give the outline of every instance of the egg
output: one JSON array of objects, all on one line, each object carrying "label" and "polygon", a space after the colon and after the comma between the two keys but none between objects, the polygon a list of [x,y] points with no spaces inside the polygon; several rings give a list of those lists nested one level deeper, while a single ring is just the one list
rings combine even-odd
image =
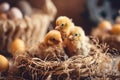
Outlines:
[{"label": "egg", "polygon": [[31,15],[32,13],[32,8],[30,4],[26,1],[24,0],[20,0],[17,5],[20,10],[21,10],[24,15]]},{"label": "egg", "polygon": [[113,34],[117,34],[116,35],[120,34],[120,24],[114,24],[111,31],[109,31]]},{"label": "egg", "polygon": [[10,8],[10,7],[9,3],[5,2],[1,4],[0,7],[0,12],[7,12]]},{"label": "egg", "polygon": [[[18,38],[16,38],[12,43],[11,41],[10,48],[10,53],[14,56],[20,55],[19,54],[19,52],[23,52],[25,51],[25,45],[24,41]],[[18,55],[17,53],[18,51]],[[23,53],[21,53],[21,54],[22,54]]]},{"label": "egg", "polygon": [[13,7],[13,9],[12,7],[8,13],[9,18],[12,19],[22,19],[23,18],[23,14],[22,13],[17,7]]},{"label": "egg", "polygon": [[120,72],[120,61],[118,64],[118,69]]},{"label": "egg", "polygon": [[6,57],[5,57],[2,55],[0,55],[0,72],[6,71],[9,67],[9,62]]},{"label": "egg", "polygon": [[103,31],[108,31],[112,29],[112,25],[109,21],[105,20],[103,21],[101,21],[98,26],[98,28],[102,30]]},{"label": "egg", "polygon": [[7,19],[7,14],[5,13],[0,13],[0,19],[5,19],[3,20]]},{"label": "egg", "polygon": [[115,21],[115,23],[116,23],[120,24],[120,16],[118,16]]}]

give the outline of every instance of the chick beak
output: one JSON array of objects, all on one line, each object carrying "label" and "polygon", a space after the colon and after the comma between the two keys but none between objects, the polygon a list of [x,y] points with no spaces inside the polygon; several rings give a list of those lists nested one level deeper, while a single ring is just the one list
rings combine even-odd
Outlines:
[{"label": "chick beak", "polygon": [[62,39],[60,39],[56,42],[58,43],[62,43]]},{"label": "chick beak", "polygon": [[67,38],[72,41],[73,40],[73,36],[71,35]]},{"label": "chick beak", "polygon": [[56,30],[60,30],[60,26],[56,26],[55,28]]},{"label": "chick beak", "polygon": [[62,43],[62,39],[58,39],[60,40],[55,40],[54,43],[57,44]]},{"label": "chick beak", "polygon": [[59,42],[60,43],[62,43],[62,39],[60,37]]}]

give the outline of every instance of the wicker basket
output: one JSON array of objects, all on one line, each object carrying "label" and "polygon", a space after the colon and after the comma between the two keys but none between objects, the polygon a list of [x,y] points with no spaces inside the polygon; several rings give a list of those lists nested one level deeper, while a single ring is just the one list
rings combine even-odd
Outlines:
[{"label": "wicker basket", "polygon": [[0,52],[1,50],[8,51],[9,51],[9,46],[12,41],[16,38],[19,38],[25,41],[26,45],[31,46],[41,40],[44,36],[49,26],[51,21],[53,21],[56,14],[56,10],[57,11],[55,6],[54,5],[51,1],[52,0],[45,0],[45,3],[42,9],[40,10],[41,9],[37,9],[33,8],[33,14],[30,16],[24,16],[24,18],[22,19],[13,20],[9,19],[5,20],[0,20],[0,44],[1,42],[0,48]]}]

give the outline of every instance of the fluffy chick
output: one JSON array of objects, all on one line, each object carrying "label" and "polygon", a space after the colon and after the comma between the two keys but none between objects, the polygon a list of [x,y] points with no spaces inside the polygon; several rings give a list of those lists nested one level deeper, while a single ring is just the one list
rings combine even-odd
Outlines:
[{"label": "fluffy chick", "polygon": [[87,56],[89,52],[90,48],[88,48],[89,45],[88,44],[89,40],[85,35],[84,31],[81,27],[75,26],[71,31],[67,38],[65,39],[65,43],[63,44],[67,45],[65,47],[66,52],[70,58],[72,56],[81,54]]},{"label": "fluffy chick", "polygon": [[59,31],[55,30],[50,30],[52,31],[48,32],[48,35],[47,33],[42,43],[48,47],[48,46],[52,46],[61,44],[62,42],[61,35]]},{"label": "fluffy chick", "polygon": [[62,46],[62,40],[60,32],[56,30],[51,30],[51,31],[47,33],[45,37],[41,43],[36,46],[38,47],[34,47],[33,51],[29,51],[36,54],[34,56],[41,58],[43,60],[63,60],[67,58],[67,57]]},{"label": "fluffy chick", "polygon": [[74,27],[74,22],[73,24],[72,20],[65,16],[62,16],[58,17],[56,21],[56,25],[55,29],[59,31],[60,31],[60,32],[62,36],[63,41],[69,34],[71,29]]}]

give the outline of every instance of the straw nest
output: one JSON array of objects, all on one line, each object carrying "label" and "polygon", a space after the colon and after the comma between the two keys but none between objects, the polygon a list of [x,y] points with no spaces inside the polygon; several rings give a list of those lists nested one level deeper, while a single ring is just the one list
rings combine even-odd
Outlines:
[{"label": "straw nest", "polygon": [[43,9],[40,10],[40,9],[33,8],[33,13],[29,16],[24,16],[24,18],[20,19],[8,19],[4,20],[0,19],[0,41],[1,45],[0,46],[0,50],[9,51],[9,47],[11,42],[16,38],[19,38],[23,40],[24,42],[25,40],[26,45],[30,45],[29,46],[33,44],[34,44],[42,39],[46,33],[51,21],[53,20],[56,14],[56,8],[52,2],[50,1],[52,0],[45,0],[45,5],[44,3]]},{"label": "straw nest", "polygon": [[112,33],[107,32],[103,32],[97,28],[95,29],[93,29],[92,34],[94,36],[98,38],[101,43],[104,42],[110,45],[109,46],[112,50],[112,48],[117,49],[120,53],[120,35],[110,34]]},{"label": "straw nest", "polygon": [[16,57],[14,61],[11,69],[9,70],[8,75],[8,80],[17,80],[15,79],[22,80],[87,80],[111,80],[120,79],[120,74],[118,70],[118,62],[120,61],[119,57],[116,57],[110,54],[109,53],[109,49],[106,44],[99,44],[99,42],[95,39],[91,38],[91,44],[92,46],[88,56],[79,55],[77,56],[73,56],[63,61],[61,60],[57,60],[49,61],[43,60],[39,58],[30,56],[29,53],[31,52],[27,51],[26,50],[27,55],[23,55]]}]

